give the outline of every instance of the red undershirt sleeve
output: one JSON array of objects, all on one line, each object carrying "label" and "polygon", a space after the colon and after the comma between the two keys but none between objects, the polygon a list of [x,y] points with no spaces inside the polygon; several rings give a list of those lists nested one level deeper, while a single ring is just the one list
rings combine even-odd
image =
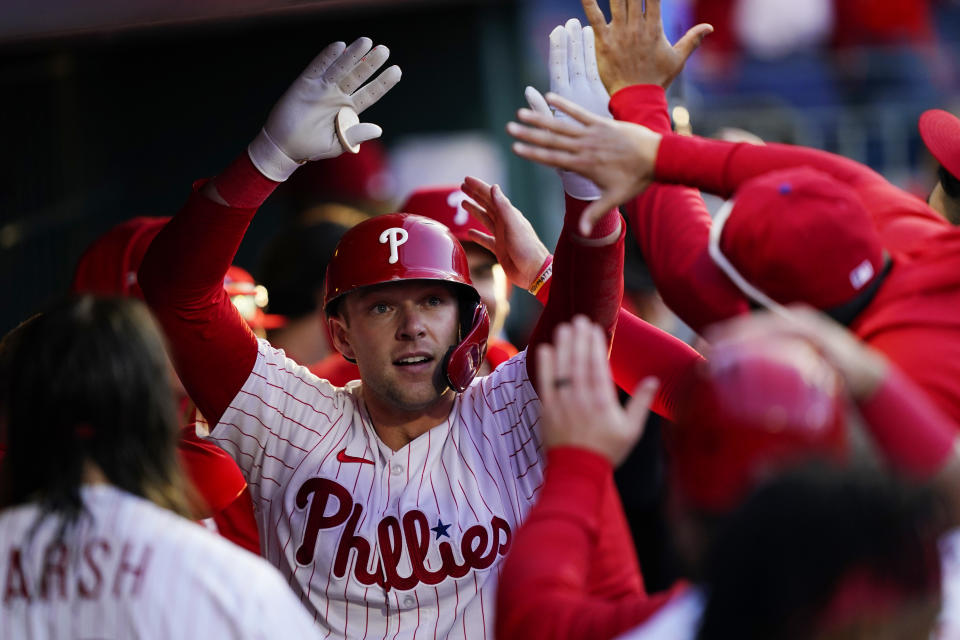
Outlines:
[{"label": "red undershirt sleeve", "polygon": [[603,528],[616,527],[629,539],[625,524],[608,518],[604,495],[610,490],[612,470],[608,461],[598,454],[580,448],[558,447],[549,451],[546,478],[537,503],[516,535],[504,566],[498,589],[497,637],[503,639],[598,639],[613,638],[639,624],[657,610],[669,596],[671,592],[653,597],[638,595],[614,600],[592,596],[589,591],[589,579],[595,559],[597,541]]},{"label": "red undershirt sleeve", "polygon": [[536,348],[538,344],[552,341],[555,327],[581,313],[603,328],[609,340],[612,339],[623,292],[623,255],[625,228],[617,211],[612,210],[597,224],[597,228],[615,229],[614,223],[619,225],[619,234],[614,240],[600,245],[597,240],[581,237],[577,231],[580,215],[589,203],[565,195],[566,211],[563,228],[555,251],[549,299],[531,336],[528,346],[527,369],[529,378],[536,388]]},{"label": "red undershirt sleeve", "polygon": [[[211,425],[216,424],[251,372],[257,356],[257,340],[224,291],[223,279],[255,212],[255,208],[234,208],[215,203],[196,189],[181,210],[154,239],[144,258],[138,277],[146,299],[165,332],[177,370],[187,392]],[[249,160],[244,155],[222,174],[227,180],[234,172],[247,176]]]},{"label": "red undershirt sleeve", "polygon": [[[623,207],[630,221],[635,238],[644,256],[654,282],[666,305],[699,334],[710,324],[750,311],[747,300],[714,263],[707,252],[711,218],[698,190],[687,186],[654,183],[641,194]],[[619,91],[611,98],[610,109],[615,118],[645,126],[664,135],[672,135],[665,93],[661,87],[653,85],[635,85]]]},{"label": "red undershirt sleeve", "polygon": [[658,152],[654,174],[658,181],[692,186],[725,198],[730,198],[740,185],[751,178],[773,171],[794,167],[807,166],[828,173],[836,179],[855,188],[887,183],[883,177],[864,165],[844,157],[811,148],[774,143],[762,145],[737,143],[664,133]]},{"label": "red undershirt sleeve", "polygon": [[684,342],[653,326],[622,308],[618,316],[617,326],[610,354],[610,364],[614,379],[618,386],[631,395],[640,381],[649,376],[655,376],[661,381],[651,409],[669,420],[673,420],[681,400],[680,393],[688,376],[692,374],[695,365],[704,359],[699,353]]}]

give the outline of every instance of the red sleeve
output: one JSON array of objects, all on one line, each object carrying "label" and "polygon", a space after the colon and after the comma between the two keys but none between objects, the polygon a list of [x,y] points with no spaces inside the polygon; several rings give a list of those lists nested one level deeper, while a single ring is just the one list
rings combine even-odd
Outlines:
[{"label": "red sleeve", "polygon": [[888,375],[878,390],[868,399],[859,403],[859,407],[874,442],[892,467],[913,476],[926,479],[934,475],[947,463],[957,446],[957,429],[951,420],[936,407],[918,387],[891,365]]},{"label": "red sleeve", "polygon": [[655,376],[661,381],[651,409],[668,420],[674,418],[680,398],[679,394],[685,379],[693,371],[694,365],[704,359],[699,353],[687,344],[621,308],[618,317],[617,327],[610,354],[610,364],[614,379],[618,386],[626,392],[632,393],[641,380],[649,376]]},{"label": "red sleeve", "polygon": [[182,209],[155,238],[145,256],[139,272],[139,281],[145,297],[166,333],[177,371],[189,395],[212,426],[216,424],[251,372],[257,355],[257,340],[223,290],[223,279],[256,209],[232,208],[218,204],[195,190]]},{"label": "red sleeve", "polygon": [[213,516],[218,533],[235,544],[257,555],[261,554],[259,533],[253,509],[253,504],[249,488],[247,486],[236,499],[220,512]]},{"label": "red sleeve", "polygon": [[517,531],[511,550],[504,563],[498,590],[497,637],[501,639],[600,639],[613,638],[639,624],[657,610],[670,595],[651,597],[639,595],[614,601],[589,594],[589,578],[595,558],[597,537],[603,528],[624,526],[604,517],[604,496],[611,484],[612,468],[603,457],[582,449],[561,447],[549,450],[546,478],[536,505],[532,508],[523,526]]},{"label": "red sleeve", "polygon": [[207,513],[197,514],[202,518],[215,514],[230,505],[245,489],[246,483],[235,461],[222,449],[213,442],[201,439],[196,434],[196,425],[193,421],[182,429],[177,446],[185,471],[207,507]]},{"label": "red sleeve", "polygon": [[641,195],[627,205],[626,210],[636,239],[646,260],[653,280],[665,303],[673,312],[698,333],[711,324],[748,312],[750,308],[747,299],[716,265],[709,254],[708,246],[711,218],[699,193],[694,189],[672,185],[654,184]]},{"label": "red sleeve", "polygon": [[335,351],[320,361],[313,364],[308,367],[311,373],[322,379],[325,379],[333,385],[339,387],[345,386],[350,381],[360,379],[360,374],[357,365],[346,360],[340,353]]},{"label": "red sleeve", "polygon": [[665,94],[658,85],[635,85],[621,90],[611,97],[610,108],[615,118],[643,125],[665,135],[658,152],[656,175],[659,181],[691,186],[728,198],[746,180],[769,171],[797,166],[810,166],[826,172],[855,189],[871,214],[888,250],[902,251],[948,224],[922,201],[896,187],[868,167],[847,158],[815,149],[776,144],[760,145],[738,144],[672,134]]},{"label": "red sleeve", "polygon": [[727,198],[744,182],[756,176],[775,170],[799,166],[808,166],[827,173],[856,190],[875,223],[887,248],[896,251],[905,249],[916,240],[943,229],[948,223],[916,197],[896,187],[871,169],[855,161],[823,151],[802,147],[778,144],[759,145],[727,142],[667,134],[661,142],[656,163],[655,174],[658,181],[688,185]]},{"label": "red sleeve", "polygon": [[[708,242],[711,218],[698,190],[687,186],[654,184],[624,207],[637,242],[644,256],[654,282],[667,306],[698,333],[710,324],[749,311],[748,301],[713,262],[708,253]],[[635,85],[616,92],[610,102],[611,112],[617,119],[641,124],[666,135],[671,135],[665,93],[661,87],[652,85]]]},{"label": "red sleeve", "polygon": [[858,162],[830,153],[810,148],[780,144],[764,144],[736,143],[668,133],[663,136],[657,155],[655,174],[657,181],[687,185],[726,198],[731,197],[738,187],[749,179],[772,171],[794,167],[807,166],[829,173],[838,180],[856,188],[885,183],[885,178]]},{"label": "red sleeve", "polygon": [[[579,314],[584,315],[605,329],[608,340],[612,339],[623,294],[623,266],[625,226],[619,219],[620,233],[614,242],[602,245],[579,235],[577,231],[580,215],[589,203],[567,196],[564,224],[555,252],[549,299],[531,336],[528,346],[527,369],[529,378],[536,386],[536,345],[551,341],[555,327]],[[611,211],[608,216],[620,216],[616,211]]]}]

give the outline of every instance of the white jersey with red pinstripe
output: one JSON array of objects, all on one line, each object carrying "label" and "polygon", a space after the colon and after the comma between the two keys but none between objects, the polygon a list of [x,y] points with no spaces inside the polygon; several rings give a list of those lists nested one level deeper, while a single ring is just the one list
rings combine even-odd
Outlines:
[{"label": "white jersey with red pinstripe", "polygon": [[236,459],[251,486],[264,556],[278,567],[330,637],[371,638],[492,638],[496,580],[502,560],[544,477],[538,426],[540,405],[526,372],[525,351],[458,395],[447,420],[395,452],[378,439],[360,396],[358,380],[341,389],[317,378],[262,340],[253,371],[210,436]]},{"label": "white jersey with red pinstripe", "polygon": [[60,518],[47,517],[38,525],[39,508],[33,504],[9,508],[0,513],[0,579],[4,580],[0,614],[0,638],[40,640],[70,638],[85,640],[109,638],[150,639],[187,638],[223,639],[318,638],[322,636],[306,610],[291,593],[276,570],[260,558],[229,543],[199,526],[147,501],[108,485],[84,487],[80,492],[87,513],[60,538]]}]

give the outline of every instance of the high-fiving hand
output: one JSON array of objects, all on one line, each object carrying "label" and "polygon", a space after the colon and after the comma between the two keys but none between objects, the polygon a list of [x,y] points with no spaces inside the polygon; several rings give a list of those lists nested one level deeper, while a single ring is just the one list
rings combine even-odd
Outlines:
[{"label": "high-fiving hand", "polygon": [[[594,34],[590,27],[582,28],[579,20],[571,19],[563,26],[557,26],[549,36],[550,45],[549,54],[550,91],[566,98],[601,117],[612,118],[608,108],[609,96],[600,79],[594,47]],[[590,180],[574,172],[559,170],[565,192],[575,198],[582,200],[597,200],[601,194],[600,189]],[[544,115],[551,115],[551,110],[542,95],[534,87],[528,86],[525,91],[525,97],[531,109]],[[555,112],[554,116],[562,120],[570,118],[562,112]]]},{"label": "high-fiving hand", "polygon": [[666,89],[683,68],[690,55],[698,48],[704,37],[714,30],[710,24],[700,24],[693,27],[675,44],[671,45],[664,34],[660,8],[661,0],[610,0],[611,23],[607,23],[603,13],[595,0],[581,0],[586,15],[594,31],[599,74],[610,96],[628,86],[639,84],[656,84]]},{"label": "high-fiving hand", "polygon": [[[261,132],[248,147],[248,154],[259,171],[274,181],[285,181],[303,162],[338,156],[344,151],[344,143],[350,147],[381,136],[381,127],[371,123],[361,123],[353,118],[375,103],[401,79],[400,67],[391,66],[370,83],[361,86],[387,61],[389,50],[381,45],[371,49],[372,41],[368,38],[359,38],[348,47],[342,42],[336,42],[325,48],[297,78],[272,109]],[[342,129],[343,143],[337,129],[337,118],[342,109],[349,123]]]},{"label": "high-fiving hand", "polygon": [[508,279],[515,285],[527,290],[539,273],[549,255],[548,251],[527,219],[509,200],[498,185],[492,186],[477,178],[467,176],[460,188],[471,200],[465,200],[462,206],[492,233],[486,234],[474,229],[468,231],[470,239],[495,254]]},{"label": "high-fiving hand", "polygon": [[507,124],[507,131],[519,141],[513,144],[513,151],[522,157],[542,164],[575,172],[589,179],[601,189],[601,197],[585,208],[580,221],[580,234],[588,235],[596,222],[612,208],[628,201],[644,190],[652,180],[657,152],[662,136],[642,126],[600,117],[555,94],[547,94],[547,104],[572,117],[564,120],[526,109],[518,110],[518,117],[526,126],[513,122]]},{"label": "high-fiving hand", "polygon": [[623,462],[642,434],[649,406],[659,384],[656,378],[646,378],[639,384],[625,410],[620,406],[609,369],[607,343],[602,330],[583,316],[576,316],[571,324],[562,324],[557,327],[553,344],[541,344],[537,351],[538,394],[542,405],[542,431],[545,447],[571,446],[588,449],[605,456],[614,467]]}]

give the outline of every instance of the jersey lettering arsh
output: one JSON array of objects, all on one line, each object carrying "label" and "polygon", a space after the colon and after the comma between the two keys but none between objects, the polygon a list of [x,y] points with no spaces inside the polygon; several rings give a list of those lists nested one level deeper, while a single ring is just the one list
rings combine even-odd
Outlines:
[{"label": "jersey lettering arsh", "polygon": [[254,501],[264,556],[278,568],[321,626],[333,637],[410,637],[491,638],[497,571],[543,480],[542,450],[538,428],[539,402],[527,375],[524,352],[458,394],[449,418],[396,452],[379,441],[363,403],[359,381],[338,389],[313,375],[261,340],[254,369],[210,436],[232,455],[244,472]]},{"label": "jersey lettering arsh", "polygon": [[[129,542],[111,541],[104,538],[93,538],[84,542],[79,548],[69,547],[63,542],[50,543],[43,551],[42,570],[37,584],[31,585],[24,571],[23,562],[24,551],[19,545],[9,549],[3,599],[5,606],[19,597],[29,603],[32,599],[48,600],[59,599],[64,601],[75,595],[80,599],[98,599],[105,593],[118,597],[134,597],[138,595],[147,571],[152,553],[151,546]],[[68,567],[72,570],[68,578]]]}]

